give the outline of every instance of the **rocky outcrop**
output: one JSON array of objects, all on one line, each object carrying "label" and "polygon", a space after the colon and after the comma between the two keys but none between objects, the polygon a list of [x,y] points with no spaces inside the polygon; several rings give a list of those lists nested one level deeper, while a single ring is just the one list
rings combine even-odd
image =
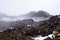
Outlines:
[{"label": "rocky outcrop", "polygon": [[41,23],[40,23],[39,27],[41,32],[39,33],[42,35],[47,35],[52,34],[53,31],[56,30],[60,31],[60,20],[59,16],[53,16],[48,20],[44,21]]}]

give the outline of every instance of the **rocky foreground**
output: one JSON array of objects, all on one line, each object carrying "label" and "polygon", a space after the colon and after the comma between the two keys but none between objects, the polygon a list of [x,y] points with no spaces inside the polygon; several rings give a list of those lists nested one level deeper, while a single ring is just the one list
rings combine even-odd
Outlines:
[{"label": "rocky foreground", "polygon": [[[23,28],[10,29],[8,29],[2,32],[0,32],[0,40],[34,40],[32,38],[36,37],[36,36],[40,35],[44,37],[44,36],[48,36],[48,35],[53,33],[53,31],[59,31],[60,33],[60,16],[53,16],[48,20],[44,21],[40,21],[39,24],[39,26],[37,27],[27,26]],[[44,40],[60,40],[60,39],[56,38],[58,39],[54,38],[52,39],[48,37],[48,38]]]}]

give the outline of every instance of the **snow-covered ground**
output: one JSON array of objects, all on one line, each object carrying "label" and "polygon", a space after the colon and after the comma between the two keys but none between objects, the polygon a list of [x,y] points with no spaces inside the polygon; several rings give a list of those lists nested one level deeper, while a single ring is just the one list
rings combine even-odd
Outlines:
[{"label": "snow-covered ground", "polygon": [[50,35],[44,37],[40,36],[38,36],[34,38],[31,39],[38,40],[43,40],[47,38],[48,37],[53,38],[52,35],[54,34],[50,34]]}]

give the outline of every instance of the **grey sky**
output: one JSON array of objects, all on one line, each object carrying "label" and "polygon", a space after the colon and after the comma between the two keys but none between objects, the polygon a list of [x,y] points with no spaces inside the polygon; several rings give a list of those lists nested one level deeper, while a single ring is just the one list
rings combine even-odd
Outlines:
[{"label": "grey sky", "polygon": [[43,10],[48,12],[53,15],[54,13],[54,15],[59,14],[60,14],[60,0],[0,0],[0,12],[5,13],[9,15],[21,15],[27,13],[31,11],[36,11]]}]

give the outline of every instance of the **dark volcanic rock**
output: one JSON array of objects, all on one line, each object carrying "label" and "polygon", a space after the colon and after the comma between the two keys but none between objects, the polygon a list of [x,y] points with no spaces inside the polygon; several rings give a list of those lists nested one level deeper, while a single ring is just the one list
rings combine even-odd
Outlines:
[{"label": "dark volcanic rock", "polygon": [[48,37],[49,38],[43,39],[46,40],[52,40],[52,39]]},{"label": "dark volcanic rock", "polygon": [[32,37],[26,36],[25,36],[21,30],[17,29],[8,29],[8,30],[1,32],[0,33],[0,40],[34,40],[30,38]]},{"label": "dark volcanic rock", "polygon": [[24,28],[28,26],[38,27],[39,23],[34,21],[33,19],[25,19],[25,20],[13,22],[11,24],[13,25],[10,25],[14,28]]},{"label": "dark volcanic rock", "polygon": [[53,31],[56,30],[60,31],[60,20],[59,16],[52,16],[49,20],[43,21],[39,26],[41,32],[39,33],[42,35],[46,35],[44,36],[51,34],[52,34]]}]

